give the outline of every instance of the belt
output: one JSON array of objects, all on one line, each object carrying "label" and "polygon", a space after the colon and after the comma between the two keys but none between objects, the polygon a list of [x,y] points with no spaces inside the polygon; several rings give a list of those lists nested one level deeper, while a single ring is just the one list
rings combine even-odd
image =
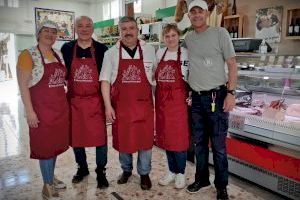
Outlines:
[{"label": "belt", "polygon": [[218,92],[218,91],[226,89],[227,91],[227,86],[225,85],[221,85],[217,87],[210,90],[204,91],[196,91],[192,90],[192,94],[193,93],[197,95],[211,95],[213,91],[214,92]]}]

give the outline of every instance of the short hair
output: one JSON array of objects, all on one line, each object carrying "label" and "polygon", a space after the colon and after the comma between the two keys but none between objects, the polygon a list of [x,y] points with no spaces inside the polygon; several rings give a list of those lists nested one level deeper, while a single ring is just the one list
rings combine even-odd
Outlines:
[{"label": "short hair", "polygon": [[119,27],[120,25],[121,24],[127,22],[133,22],[137,25],[135,26],[139,26],[137,24],[137,20],[136,22],[135,18],[129,16],[125,16],[121,18],[120,19],[118,23]]},{"label": "short hair", "polygon": [[181,30],[176,26],[178,25],[174,23],[170,23],[168,24],[167,24],[163,26],[162,35],[163,36],[168,33],[172,30],[173,30],[179,34],[177,35],[181,35]]},{"label": "short hair", "polygon": [[84,19],[84,18],[90,21],[92,25],[93,23],[93,21],[90,17],[86,16],[80,16],[76,18],[75,22],[75,26],[77,26],[77,24],[78,24],[80,20]]}]

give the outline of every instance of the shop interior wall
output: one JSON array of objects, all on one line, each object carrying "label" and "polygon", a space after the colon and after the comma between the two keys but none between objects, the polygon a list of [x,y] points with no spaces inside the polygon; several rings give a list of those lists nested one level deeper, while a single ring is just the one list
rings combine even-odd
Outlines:
[{"label": "shop interior wall", "polygon": [[[262,8],[266,8],[276,6],[283,6],[282,30],[280,43],[271,45],[278,49],[278,54],[300,55],[300,40],[290,40],[285,38],[286,29],[287,25],[287,9],[296,8],[300,8],[300,0],[250,0],[252,1],[246,0],[236,0],[238,14],[244,14],[244,37],[248,37],[253,38],[255,37],[255,30],[256,10]],[[142,12],[149,14],[154,14],[157,9],[166,7],[175,6],[177,1],[178,0],[142,0]],[[229,0],[229,3],[233,4],[233,0]],[[229,8],[229,13],[230,15],[231,8]]]},{"label": "shop interior wall", "polygon": [[252,1],[246,0],[236,0],[237,9],[237,13],[239,14],[243,14],[245,18],[244,19],[244,37],[251,37],[251,38],[255,37],[255,26],[256,14],[256,10],[260,8],[266,8],[276,6],[283,6],[282,32],[281,41],[277,44],[278,46],[278,54],[288,55],[286,54],[295,55],[300,55],[300,40],[289,40],[285,38],[286,29],[287,23],[287,9],[296,8],[300,8],[300,0],[250,0]]},{"label": "shop interior wall", "polygon": [[[255,30],[256,10],[262,8],[266,8],[276,6],[283,6],[282,30],[280,43],[272,44],[273,47],[278,48],[278,54],[300,55],[300,40],[290,40],[285,38],[286,29],[287,23],[287,9],[296,8],[300,8],[300,0],[250,0],[252,1],[246,0],[236,0],[237,8],[237,12],[244,15],[244,37],[248,37],[253,38],[255,37]],[[166,7],[175,6],[177,1],[178,0],[142,0],[142,12],[149,14],[154,14],[157,9]],[[234,0],[229,0],[230,4]],[[231,9],[229,7],[229,15]]]},{"label": "shop interior wall", "polygon": [[[34,7],[48,8],[53,9],[74,11],[76,16],[89,14],[89,16],[95,21],[102,21],[102,3],[85,3],[74,1],[66,1],[60,0],[44,1],[40,0],[36,1],[30,0],[19,1],[19,8],[6,8],[0,7],[0,32],[11,32],[17,34],[22,34],[18,37],[20,42],[26,34],[25,42],[28,41],[28,35],[34,37],[35,28],[34,27]],[[275,6],[284,6],[283,16],[281,41],[278,45],[278,54],[296,54],[300,55],[300,40],[289,40],[285,39],[286,27],[287,9],[292,8],[300,8],[300,0],[270,0],[266,1],[258,0],[252,0],[250,4],[248,0],[237,0],[237,12],[245,16],[244,25],[244,37],[255,37],[255,20],[256,10],[260,8],[265,8]],[[142,12],[148,14],[154,14],[157,9],[176,5],[177,0],[142,0]],[[57,42],[55,46],[59,47],[65,42]]]},{"label": "shop interior wall", "polygon": [[[38,0],[32,1],[34,0],[23,0],[19,2],[19,7],[17,8],[0,7],[0,32],[4,32],[13,33],[17,36],[15,38],[16,52],[17,56],[20,50],[33,45],[33,40],[35,43],[35,16],[34,7],[60,10],[73,11],[75,12],[75,16],[86,15],[87,13],[91,13],[91,8],[90,4],[86,3],[69,1],[57,0],[46,1]],[[59,48],[63,45],[64,41],[57,41],[53,47]]]},{"label": "shop interior wall", "polygon": [[165,8],[166,6],[166,1],[164,0],[142,0],[142,13],[147,14],[152,14],[153,17],[155,15],[155,11],[160,8]]}]

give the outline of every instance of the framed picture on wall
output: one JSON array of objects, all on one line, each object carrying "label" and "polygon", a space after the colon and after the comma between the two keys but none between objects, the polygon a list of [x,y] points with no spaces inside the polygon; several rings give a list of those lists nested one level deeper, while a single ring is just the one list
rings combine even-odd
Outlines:
[{"label": "framed picture on wall", "polygon": [[58,40],[73,40],[75,37],[74,22],[75,24],[75,13],[70,11],[55,10],[51,9],[39,8],[35,8],[35,19],[36,31],[38,26],[39,28],[40,23],[44,21],[45,20],[49,20],[53,21],[57,23],[59,29],[58,32]]},{"label": "framed picture on wall", "polygon": [[256,31],[255,35],[257,39],[258,38],[264,39],[269,43],[275,43],[280,42],[281,37],[282,25],[283,6],[276,6],[278,7],[274,7],[258,9],[256,13],[256,21],[255,25],[256,27]]}]

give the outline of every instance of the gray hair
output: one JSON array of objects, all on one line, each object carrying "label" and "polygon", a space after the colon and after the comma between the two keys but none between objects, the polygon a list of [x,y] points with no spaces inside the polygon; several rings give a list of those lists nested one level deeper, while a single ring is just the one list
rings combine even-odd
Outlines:
[{"label": "gray hair", "polygon": [[82,19],[86,19],[91,22],[92,26],[93,25],[93,21],[90,17],[86,16],[80,16],[76,18],[75,21],[75,26],[77,26],[77,25]]},{"label": "gray hair", "polygon": [[137,22],[133,17],[127,16],[122,17],[119,21],[118,24],[120,27],[120,24],[127,22],[134,22],[136,25],[137,27]]}]

